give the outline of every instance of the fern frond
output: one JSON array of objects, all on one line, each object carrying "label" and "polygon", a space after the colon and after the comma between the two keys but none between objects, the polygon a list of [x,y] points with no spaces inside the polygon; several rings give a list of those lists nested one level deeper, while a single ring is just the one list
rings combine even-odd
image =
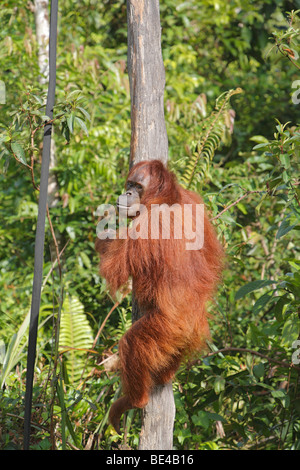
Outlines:
[{"label": "fern frond", "polygon": [[182,177],[183,184],[188,188],[190,188],[201,157],[203,158],[208,165],[211,161],[215,153],[221,142],[226,124],[226,115],[229,109],[230,98],[234,95],[242,92],[241,87],[224,93],[216,100],[215,110],[204,120],[201,134],[199,138],[199,142],[195,144],[196,150],[188,163]]},{"label": "fern frond", "polygon": [[92,330],[84,312],[84,308],[78,298],[66,296],[62,308],[59,341],[59,352],[64,354],[66,361],[66,366],[69,380],[73,383],[78,381],[80,378],[85,364],[85,360],[87,352],[92,346],[93,342]]}]

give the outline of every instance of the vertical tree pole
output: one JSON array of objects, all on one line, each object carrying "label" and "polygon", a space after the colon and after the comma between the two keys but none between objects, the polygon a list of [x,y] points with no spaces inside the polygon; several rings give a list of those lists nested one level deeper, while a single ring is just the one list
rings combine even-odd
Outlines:
[{"label": "vertical tree pole", "polygon": [[159,6],[159,0],[127,0],[128,42],[128,69],[130,82],[131,104],[131,163],[136,163],[142,160],[159,159],[166,163],[168,158],[168,142],[164,116],[164,97],[165,75],[161,49],[161,32]]},{"label": "vertical tree pole", "polygon": [[[50,122],[44,126],[44,133],[39,198],[38,213],[35,242],[34,273],[32,293],[31,312],[29,330],[29,335],[27,361],[26,386],[25,401],[24,428],[24,450],[29,450],[31,421],[32,401],[34,370],[36,351],[37,335],[43,273],[44,250],[45,230],[45,222],[48,191],[48,184],[50,157],[52,122]],[[49,79],[47,100],[46,107],[46,114],[52,121],[53,117],[53,110],[55,99],[56,75],[56,58],[57,36],[58,0],[51,0],[50,28],[49,41]]]},{"label": "vertical tree pole", "polygon": [[[168,141],[164,116],[164,97],[165,73],[161,48],[161,28],[160,23],[159,0],[127,0],[128,44],[128,70],[130,83],[131,103],[131,135],[130,166],[143,160],[159,159],[166,165],[168,157]],[[140,437],[139,450],[169,450],[173,448],[173,429],[175,413],[175,406],[171,383],[164,386],[159,386],[154,389],[147,406],[143,411],[142,426]],[[134,299],[134,285],[133,287],[133,321],[137,320],[143,313]]]}]

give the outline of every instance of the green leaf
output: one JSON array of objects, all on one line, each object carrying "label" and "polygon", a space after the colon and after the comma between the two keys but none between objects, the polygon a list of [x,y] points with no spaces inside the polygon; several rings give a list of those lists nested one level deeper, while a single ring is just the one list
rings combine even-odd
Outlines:
[{"label": "green leaf", "polygon": [[71,141],[70,140],[70,131],[68,125],[66,121],[64,121],[63,123],[62,121],[62,126],[61,131],[67,142]]},{"label": "green leaf", "polygon": [[52,120],[51,119],[49,116],[43,114],[42,113],[40,117],[43,122],[47,122]]},{"label": "green leaf", "polygon": [[276,234],[276,239],[279,239],[284,236],[293,229],[297,226],[297,223],[290,225],[290,218],[288,217],[282,221],[278,230]]},{"label": "green leaf", "polygon": [[216,413],[207,412],[207,411],[200,410],[197,414],[192,416],[192,420],[195,426],[200,426],[206,429],[208,429],[208,428],[212,422],[218,421],[225,422],[226,424],[226,419],[220,415]]},{"label": "green leaf", "polygon": [[281,154],[279,157],[281,162],[285,169],[291,168],[290,167],[290,156],[287,154]]},{"label": "green leaf", "polygon": [[269,291],[271,292],[267,292],[260,297],[255,303],[254,307],[253,308],[253,313],[257,314],[258,313],[263,309],[272,298],[274,293],[274,291]]},{"label": "green leaf", "polygon": [[206,412],[204,411],[199,411],[197,414],[192,416],[192,420],[195,426],[200,426],[204,428],[204,429],[208,429],[210,422],[209,418]]},{"label": "green leaf", "polygon": [[279,176],[278,176],[274,178],[269,179],[268,181],[269,189],[271,190],[278,186],[279,184],[283,183],[282,175],[281,175]]},{"label": "green leaf", "polygon": [[249,293],[262,288],[270,285],[274,283],[274,281],[268,280],[256,280],[258,281],[253,281],[241,287],[238,291],[235,296],[235,300],[239,300],[240,299]]},{"label": "green leaf", "polygon": [[70,100],[72,98],[76,100],[82,93],[82,91],[80,90],[74,90],[68,94],[67,99],[68,100]]},{"label": "green leaf", "polygon": [[237,206],[242,213],[246,215],[248,213],[246,208],[244,204],[242,203],[238,203]]},{"label": "green leaf", "polygon": [[5,343],[2,338],[1,340],[0,338],[0,364],[3,364],[4,362],[5,357],[6,353],[6,348]]},{"label": "green leaf", "polygon": [[248,327],[246,335],[249,340],[254,346],[258,346],[260,347],[264,346],[266,347],[268,345],[269,341],[269,337],[264,333],[263,329],[256,326],[252,323],[250,323]]},{"label": "green leaf", "polygon": [[81,260],[82,258],[83,263],[88,269],[92,269],[92,265],[90,260],[86,253],[84,253],[83,250],[80,254]]},{"label": "green leaf", "polygon": [[74,127],[74,115],[72,112],[71,114],[67,116],[66,121],[67,119],[67,124],[70,132],[73,133]]},{"label": "green leaf", "polygon": [[80,378],[85,365],[85,359],[87,355],[87,350],[92,347],[93,341],[92,330],[85,314],[83,305],[80,302],[78,298],[67,296],[64,301],[62,310],[59,343],[59,349],[62,354],[63,351],[67,360],[66,364],[68,375],[71,383],[77,382]]},{"label": "green leaf", "polygon": [[75,120],[75,121],[81,128],[86,134],[87,136],[88,134],[88,130],[84,121],[78,117],[76,115]]},{"label": "green leaf", "polygon": [[272,396],[275,398],[280,398],[284,397],[286,393],[285,392],[284,390],[275,390],[271,392]]},{"label": "green leaf", "polygon": [[255,135],[250,138],[250,140],[258,143],[259,144],[268,144],[269,142],[267,138],[261,135]]},{"label": "green leaf", "polygon": [[300,332],[300,321],[298,316],[297,313],[293,313],[295,314],[291,314],[285,322],[282,331],[282,343],[286,346],[291,347],[294,341],[297,340]]},{"label": "green leaf", "polygon": [[88,121],[91,121],[91,118],[89,113],[83,108],[78,106],[76,109],[80,110],[80,111],[85,117]]},{"label": "green leaf", "polygon": [[0,144],[4,142],[6,142],[10,140],[9,136],[6,134],[1,134],[0,137]]},{"label": "green leaf", "polygon": [[261,197],[260,201],[255,207],[255,211],[259,214],[260,214],[260,210],[262,205],[264,202],[264,201],[267,197],[268,196],[267,193],[265,194]]},{"label": "green leaf", "polygon": [[289,176],[287,172],[286,171],[285,169],[282,173],[283,180],[286,184],[287,183],[289,182]]},{"label": "green leaf", "polygon": [[290,300],[288,294],[286,294],[284,295],[276,298],[277,302],[275,306],[274,311],[276,317],[280,322],[282,319],[282,313],[285,305],[288,304],[289,304]]},{"label": "green leaf", "polygon": [[285,390],[273,390],[271,393],[271,394],[274,398],[279,399],[281,403],[284,408],[288,408],[290,404],[290,398],[288,394],[287,394]]},{"label": "green leaf", "polygon": [[225,382],[226,384],[225,378],[221,376],[217,376],[215,379],[214,384],[214,390],[216,394],[218,394],[225,389]]},{"label": "green leaf", "polygon": [[254,375],[258,378],[262,378],[264,375],[265,371],[264,364],[262,363],[258,364],[253,366],[253,371]]},{"label": "green leaf", "polygon": [[23,149],[19,143],[15,142],[11,144],[11,148],[13,152],[20,161],[24,164],[26,164],[25,155],[25,153]]},{"label": "green leaf", "polygon": [[267,148],[268,146],[268,144],[266,143],[260,143],[253,147],[253,150],[257,150]]}]

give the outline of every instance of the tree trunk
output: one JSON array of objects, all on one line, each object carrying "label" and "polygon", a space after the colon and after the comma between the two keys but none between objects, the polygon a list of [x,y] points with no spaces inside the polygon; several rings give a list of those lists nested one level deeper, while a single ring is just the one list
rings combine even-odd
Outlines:
[{"label": "tree trunk", "polygon": [[[166,165],[168,157],[168,141],[164,116],[164,97],[165,75],[161,49],[161,32],[159,6],[159,0],[127,0],[128,42],[128,68],[130,84],[131,102],[131,137],[130,166],[144,160],[159,159]],[[143,411],[139,450],[171,450],[173,446],[173,429],[175,413],[175,406],[171,383],[164,386],[158,386],[153,391],[148,404]],[[139,308],[134,298],[134,284],[133,287],[133,321],[137,320],[143,313]]]},{"label": "tree trunk", "polygon": [[128,70],[130,82],[131,104],[131,164],[144,160],[159,159],[164,163],[168,161],[168,142],[164,116],[164,97],[165,75],[161,49],[161,32],[159,6],[159,0],[127,0],[128,42]]},{"label": "tree trunk", "polygon": [[[49,0],[35,0],[35,18],[36,34],[38,46],[38,60],[40,73],[39,78],[40,83],[45,86],[48,84],[49,78]],[[57,165],[55,142],[53,137],[51,141],[50,160],[48,186],[48,208],[55,207],[59,202],[59,188],[57,179],[54,170]],[[54,242],[51,241],[50,246],[51,258],[53,262],[56,258],[56,250]],[[56,233],[56,238],[59,245],[60,240],[60,234]],[[52,127],[52,136],[55,130]]]},{"label": "tree trunk", "polygon": [[49,74],[49,19],[48,4],[48,0],[35,0],[35,15],[36,35],[38,46],[38,59],[40,74],[39,81],[43,84],[48,84]]}]

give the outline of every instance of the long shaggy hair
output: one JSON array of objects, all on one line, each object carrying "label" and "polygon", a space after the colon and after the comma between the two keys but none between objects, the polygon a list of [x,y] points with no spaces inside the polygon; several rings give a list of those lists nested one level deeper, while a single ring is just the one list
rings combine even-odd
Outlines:
[{"label": "long shaggy hair", "polygon": [[[116,239],[109,242],[97,239],[96,248],[100,253],[100,274],[106,279],[112,295],[132,276],[135,297],[143,313],[142,317],[128,330],[119,343],[120,370],[124,395],[112,405],[110,412],[110,421],[118,432],[120,416],[127,409],[136,407],[141,408],[147,404],[151,389],[154,385],[167,383],[171,380],[184,356],[203,350],[209,335],[208,316],[205,306],[215,290],[221,275],[224,255],[223,250],[205,211],[202,220],[196,220],[196,206],[203,203],[199,195],[184,189],[178,184],[174,175],[158,160],[137,163],[129,172],[128,179],[132,178],[139,171],[147,172],[150,177],[150,183],[142,197],[141,202],[145,209],[134,221],[125,239]],[[168,239],[162,236],[162,217],[157,216],[158,204],[163,214],[171,204],[174,208],[170,213],[170,231]],[[199,249],[187,250],[187,243],[191,243],[195,237],[196,229],[203,234],[203,246]],[[155,239],[151,237],[154,215],[159,222]],[[178,224],[182,226],[182,238],[176,236]],[[182,209],[187,203],[192,210],[184,215]],[[139,233],[139,238],[133,235]]]}]

